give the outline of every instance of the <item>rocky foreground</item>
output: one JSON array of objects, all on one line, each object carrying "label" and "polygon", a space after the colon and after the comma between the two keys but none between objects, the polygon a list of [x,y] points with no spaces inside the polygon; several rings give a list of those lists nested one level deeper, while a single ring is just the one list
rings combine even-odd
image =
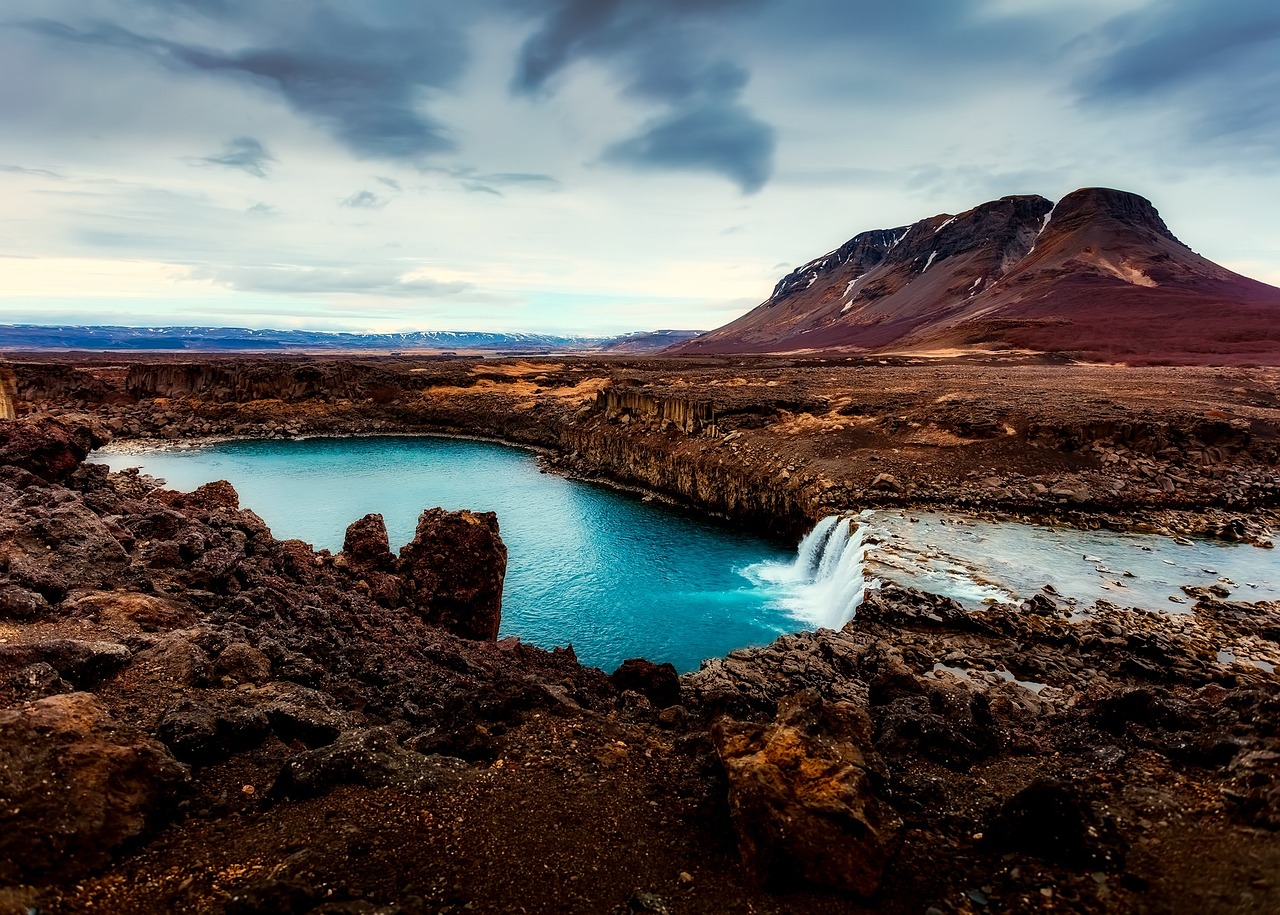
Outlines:
[{"label": "rocky foreground", "polygon": [[[1027,604],[968,613],[949,601],[891,588],[873,595],[843,631],[798,634],[715,661],[688,677],[638,659],[609,674],[579,666],[570,649],[545,652],[510,639],[496,641],[505,553],[492,515],[424,511],[414,541],[393,554],[378,516],[355,519],[338,556],[275,538],[224,482],[181,495],[145,478],[82,462],[109,437],[100,419],[140,423],[170,407],[154,404],[80,418],[24,408],[25,418],[0,423],[0,912],[728,912],[1273,911],[1280,908],[1280,677],[1258,668],[1218,660],[1223,645],[1266,657],[1280,641],[1280,605],[1235,603],[1204,593],[1191,614],[1172,618],[1103,605],[1074,622],[1048,591]],[[593,421],[630,436],[630,422],[688,437],[618,403]],[[1245,455],[1257,442],[1236,450],[1226,472],[1264,475]],[[699,417],[672,407],[668,421],[693,429]]]}]

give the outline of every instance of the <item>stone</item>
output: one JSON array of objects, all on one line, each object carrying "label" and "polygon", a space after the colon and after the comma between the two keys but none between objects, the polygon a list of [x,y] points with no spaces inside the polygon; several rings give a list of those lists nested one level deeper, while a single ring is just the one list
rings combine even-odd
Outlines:
[{"label": "stone", "polygon": [[193,612],[175,601],[147,594],[125,591],[90,591],[76,593],[63,603],[63,612],[75,617],[93,619],[101,624],[116,627],[136,628],[146,632],[161,632],[192,626],[197,618]]},{"label": "stone", "polygon": [[880,472],[872,480],[869,487],[876,490],[899,493],[903,491],[903,487],[899,482],[894,475],[886,472]]},{"label": "stone", "polygon": [[609,677],[611,684],[620,692],[631,690],[643,695],[656,707],[665,708],[676,705],[681,701],[680,681],[674,665],[670,663],[657,664],[642,658],[626,659]]},{"label": "stone", "polygon": [[39,616],[49,609],[49,603],[41,594],[12,584],[0,585],[0,619],[21,620],[28,620]]},{"label": "stone", "polygon": [[886,775],[872,745],[872,725],[867,715],[850,702],[826,703],[813,691],[804,691],[779,702],[777,718],[770,724],[743,723],[722,717],[711,729],[716,749],[728,777],[730,809],[745,867],[757,879],[780,886],[801,882],[832,888],[865,897],[875,893],[897,844],[902,821],[879,794]]},{"label": "stone", "polygon": [[66,693],[0,712],[0,797],[5,798],[0,814],[0,883],[47,879],[70,879],[106,862],[116,847],[139,836],[172,811],[172,804],[187,781],[187,772],[161,744],[118,726],[93,696],[85,693]]},{"label": "stone", "polygon": [[331,745],[299,753],[284,765],[268,794],[273,799],[318,797],[339,785],[354,784],[372,787],[388,787],[409,793],[421,793],[457,783],[465,776],[466,764],[452,757],[427,756],[401,746],[390,731],[383,727],[345,732]]},{"label": "stone", "polygon": [[57,420],[47,417],[34,419],[14,420],[0,420],[0,463],[17,466],[47,481],[60,481],[68,477],[80,466],[91,450],[105,445],[110,439],[110,433],[95,423],[82,420]]},{"label": "stone", "polygon": [[391,551],[384,519],[381,514],[371,513],[348,526],[345,535],[342,554],[349,568],[355,572],[394,572],[396,565],[396,557]]},{"label": "stone", "polygon": [[227,645],[214,661],[214,675],[228,685],[247,683],[260,684],[271,678],[271,663],[268,657],[261,651],[244,642],[238,641]]},{"label": "stone", "polygon": [[211,696],[207,701],[185,699],[165,713],[158,726],[158,736],[172,751],[176,757],[186,762],[203,763],[217,762],[239,751],[259,746],[271,730],[266,712],[252,705],[241,705],[233,699]]},{"label": "stone", "polygon": [[79,689],[90,688],[113,674],[129,661],[131,653],[126,646],[112,642],[69,639],[53,639],[36,642],[0,646],[0,671],[17,669],[40,663],[47,664],[56,670],[61,677]]},{"label": "stone", "polygon": [[508,552],[500,537],[497,517],[493,512],[476,513],[468,511],[449,512],[435,508],[423,512],[419,519],[414,540],[399,551],[398,572],[404,586],[404,598],[425,620],[466,638],[492,641],[497,638],[501,617],[501,599]]}]

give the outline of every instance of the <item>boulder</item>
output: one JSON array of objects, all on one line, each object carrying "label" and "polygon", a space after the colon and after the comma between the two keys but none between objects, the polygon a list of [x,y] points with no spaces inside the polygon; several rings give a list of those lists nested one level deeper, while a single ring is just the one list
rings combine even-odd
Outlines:
[{"label": "boulder", "polygon": [[224,697],[211,694],[204,700],[185,699],[165,713],[158,726],[158,736],[173,751],[174,755],[186,762],[205,763],[215,762],[240,751],[258,746],[271,731],[266,712],[238,696]]},{"label": "boulder", "polygon": [[716,749],[728,777],[730,809],[745,867],[757,879],[779,885],[804,882],[865,896],[874,895],[897,844],[902,821],[880,795],[887,774],[872,747],[872,725],[866,714],[849,702],[825,703],[815,692],[805,691],[781,701],[775,721],[762,725],[721,718],[711,730]]},{"label": "boulder", "polygon": [[47,481],[60,481],[71,475],[82,463],[91,450],[105,445],[110,439],[110,434],[95,423],[77,420],[57,420],[47,417],[34,419],[14,420],[0,420],[0,463],[17,466]]},{"label": "boulder", "polygon": [[186,781],[187,772],[161,744],[116,726],[94,697],[81,692],[52,696],[24,706],[0,711],[0,808],[0,884],[42,878],[72,878],[107,861],[113,849],[147,831],[148,827],[171,810],[171,803]]},{"label": "boulder", "polygon": [[344,733],[331,745],[299,753],[285,764],[271,788],[270,795],[273,799],[312,797],[322,795],[338,785],[353,784],[375,787],[389,787],[407,793],[419,793],[457,783],[466,771],[466,764],[455,758],[423,755],[400,745],[390,731],[382,727]]},{"label": "boulder", "polygon": [[356,573],[373,571],[382,572],[394,572],[396,565],[396,558],[390,548],[389,539],[383,516],[372,512],[352,524],[346,530],[342,554],[349,569]]},{"label": "boulder", "polygon": [[48,602],[40,593],[11,584],[0,585],[0,619],[27,620],[37,617],[50,608]]},{"label": "boulder", "polygon": [[626,659],[609,677],[610,682],[619,692],[631,690],[645,696],[655,707],[664,708],[678,704],[681,700],[680,681],[674,665],[670,663],[657,664],[642,658]]},{"label": "boulder", "polygon": [[435,508],[423,512],[419,519],[414,540],[400,550],[398,573],[403,583],[405,601],[427,621],[467,638],[482,640],[496,640],[501,618],[501,599],[508,552],[500,537],[495,513],[449,512]]},{"label": "boulder", "polygon": [[1124,855],[1123,843],[1112,826],[1102,820],[1076,787],[1058,780],[1045,778],[1036,781],[1004,803],[985,832],[988,844],[998,851],[1031,855],[1069,868],[1119,870],[1123,867]]}]

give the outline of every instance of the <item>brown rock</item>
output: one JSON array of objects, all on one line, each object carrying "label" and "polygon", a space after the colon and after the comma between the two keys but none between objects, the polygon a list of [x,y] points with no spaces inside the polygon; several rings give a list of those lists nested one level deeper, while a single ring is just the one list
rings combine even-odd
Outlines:
[{"label": "brown rock", "polygon": [[745,867],[758,879],[779,884],[806,882],[870,897],[877,890],[886,865],[896,847],[901,820],[877,794],[883,767],[872,748],[870,719],[850,702],[825,703],[815,692],[805,691],[780,702],[775,722],[765,725],[722,719],[713,727],[713,739],[729,779],[729,802]]},{"label": "brown rock", "polygon": [[500,624],[502,587],[505,574],[507,550],[499,535],[497,517],[493,512],[475,513],[468,511],[446,512],[439,507],[425,511],[420,517],[414,540],[401,549],[398,570],[404,585],[404,598],[425,620],[467,638],[489,640],[496,639]]},{"label": "brown rock", "polygon": [[120,730],[93,697],[82,692],[52,696],[26,706],[0,711],[0,797],[6,799],[0,812],[0,882],[17,882],[39,876],[69,877],[104,863],[116,846],[143,833],[152,821],[165,813],[168,803],[187,778],[187,771],[157,742]]},{"label": "brown rock", "polygon": [[15,465],[46,480],[56,481],[64,479],[78,468],[92,449],[100,447],[110,441],[110,434],[95,424],[77,421],[61,421],[43,417],[35,420],[0,420],[0,464]]},{"label": "brown rock", "polygon": [[347,528],[342,553],[349,569],[356,573],[369,571],[390,572],[395,571],[396,557],[390,550],[389,539],[382,514],[372,513],[353,523]]},{"label": "brown rock", "polygon": [[642,658],[626,659],[609,677],[611,684],[620,691],[632,690],[645,696],[655,707],[664,708],[678,704],[681,698],[679,677],[674,666],[670,663],[657,664]]}]

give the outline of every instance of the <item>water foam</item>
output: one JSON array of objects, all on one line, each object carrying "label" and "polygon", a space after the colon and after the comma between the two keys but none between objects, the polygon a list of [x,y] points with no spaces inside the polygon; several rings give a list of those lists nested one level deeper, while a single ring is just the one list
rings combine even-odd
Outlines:
[{"label": "water foam", "polygon": [[748,576],[759,584],[776,590],[775,604],[794,618],[816,628],[840,629],[851,619],[869,587],[876,587],[876,582],[868,580],[865,572],[866,544],[866,525],[854,517],[832,515],[822,519],[800,542],[794,562],[788,563],[759,563],[745,570]]}]

